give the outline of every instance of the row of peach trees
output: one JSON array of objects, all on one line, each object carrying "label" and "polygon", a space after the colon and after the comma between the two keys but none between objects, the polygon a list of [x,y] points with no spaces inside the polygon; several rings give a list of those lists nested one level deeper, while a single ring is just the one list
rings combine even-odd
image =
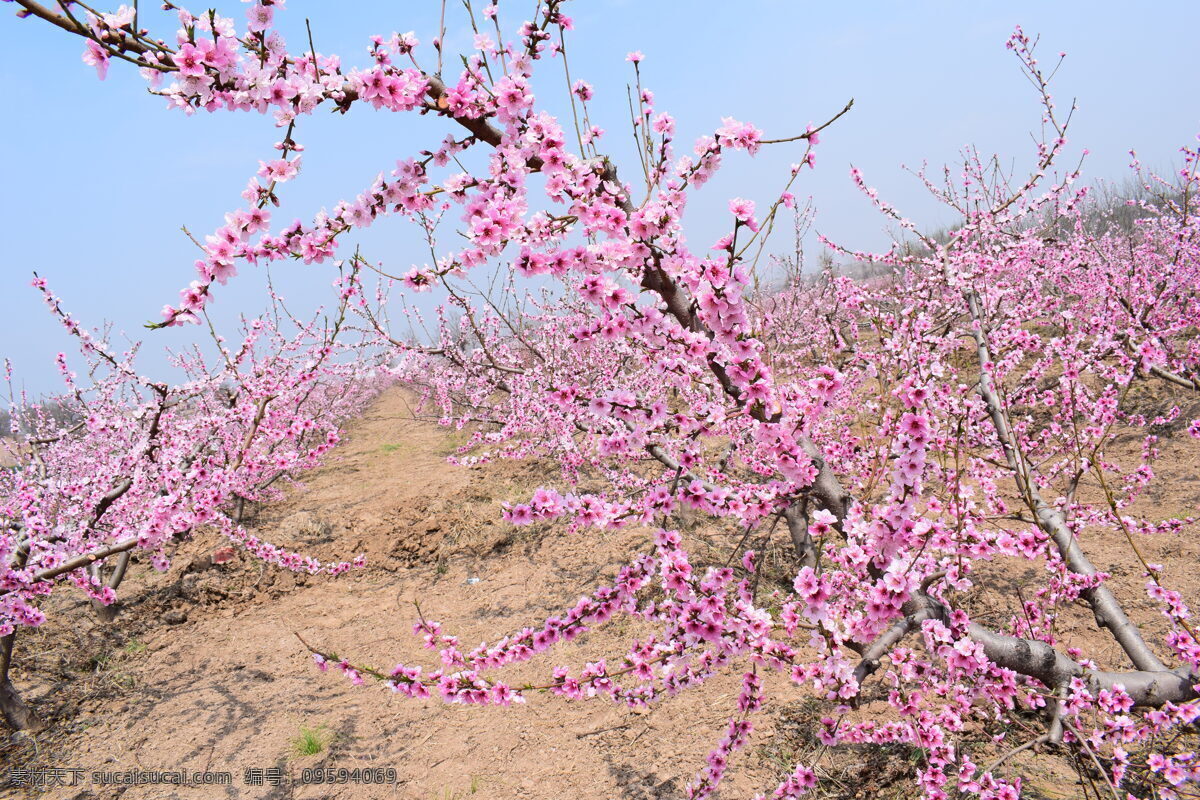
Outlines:
[{"label": "row of peach trees", "polygon": [[[636,157],[620,175],[588,110],[596,89],[581,79],[570,83],[568,122],[548,112],[532,91],[534,71],[559,68],[573,24],[559,0],[544,0],[519,28],[504,27],[497,4],[464,8],[476,49],[445,70],[440,37],[424,49],[413,34],[371,37],[367,64],[351,68],[304,43],[291,50],[272,24],[282,3],[258,0],[244,22],[175,7],[180,29],[165,39],[139,27],[136,6],[105,12],[76,2],[53,8],[19,0],[20,11],[85,39],[84,60],[104,76],[113,60],[135,64],[169,106],[187,113],[249,110],[271,115],[286,133],[237,208],[206,241],[196,276],[158,325],[197,322],[239,264],[291,260],[377,270],[400,292],[443,294],[425,342],[390,329],[426,327],[413,303],[387,314],[349,279],[341,296],[445,421],[476,431],[458,460],[551,457],[562,465],[561,482],[503,510],[512,524],[554,520],[581,532],[638,525],[648,538],[611,583],[547,620],[469,650],[432,620],[416,627],[441,664],[376,670],[312,646],[318,664],[412,697],[439,696],[448,702],[508,705],[536,692],[646,706],[734,669],[743,687],[724,734],[688,786],[689,797],[710,797],[754,729],[766,671],[785,671],[796,689],[828,702],[817,736],[827,748],[906,743],[923,751],[917,779],[924,797],[1016,798],[1022,784],[1009,759],[1032,748],[1072,755],[1086,791],[1098,797],[1194,797],[1200,650],[1176,571],[1148,560],[1147,542],[1195,536],[1193,518],[1163,518],[1146,499],[1164,453],[1182,463],[1195,455],[1200,426],[1169,399],[1200,392],[1200,232],[1195,213],[1197,151],[1184,147],[1180,172],[1166,180],[1137,171],[1145,189],[1132,225],[1099,226],[1077,169],[1055,172],[1071,117],[1056,108],[1032,41],[1018,29],[1007,43],[1042,104],[1042,134],[1027,175],[1006,174],[975,153],[926,185],[961,221],[947,236],[927,237],[853,172],[853,180],[906,237],[887,253],[847,253],[888,270],[884,277],[858,281],[832,273],[772,293],[755,288],[769,234],[796,201],[793,193],[828,122],[786,139],[768,139],[752,124],[729,119],[685,154],[675,152],[675,123],[642,84],[641,53],[631,53]],[[299,173],[295,121],[322,108],[345,115],[360,105],[451,121],[457,131],[307,222],[272,231],[264,213],[279,187]],[[771,145],[797,148],[796,164],[767,201],[730,200],[727,229],[709,234],[695,250],[683,235],[687,203],[725,162]],[[643,619],[649,632],[606,660],[554,668],[540,684],[506,684],[502,671],[623,614]],[[387,216],[419,225],[435,262],[391,274],[357,256],[339,256],[340,239]],[[695,565],[671,519],[682,506],[744,531],[727,567]],[[998,564],[1028,563],[1042,580],[1025,588],[1005,619],[974,620],[964,600]],[[1159,615],[1134,622],[1088,551],[1094,543],[1119,544]],[[82,533],[61,547],[110,563],[94,517],[115,487],[101,484],[82,496],[46,491]],[[24,522],[23,535],[40,557],[23,560],[10,536],[8,579],[32,587],[47,568],[97,594],[97,583],[69,560],[45,567],[46,531]],[[791,593],[766,607],[757,558],[776,530],[787,531],[794,552]],[[1097,627],[1085,649],[1062,642],[1057,623],[1073,605],[1089,607]],[[122,534],[154,542],[211,518],[165,522],[167,514],[131,520]],[[822,763],[799,763],[769,796],[797,798],[818,786]],[[478,273],[503,276],[497,294],[481,296],[463,288]],[[0,607],[10,626],[38,624],[35,606]],[[306,414],[272,401],[280,426],[305,424]],[[251,393],[242,405],[242,435],[260,428]],[[173,498],[173,476],[149,470],[146,484]],[[228,465],[243,466],[236,434],[220,447]],[[153,434],[126,452],[158,454]],[[586,493],[576,486],[599,475],[609,488]],[[862,699],[885,699],[887,713],[869,714]],[[1147,413],[1145,396],[1169,398]]]},{"label": "row of peach trees", "polygon": [[[66,391],[50,398],[35,399],[12,393],[4,448],[13,465],[0,474],[0,714],[13,729],[37,729],[44,725],[16,691],[10,679],[17,633],[45,622],[44,598],[71,583],[84,592],[102,621],[113,622],[119,611],[117,592],[134,560],[160,571],[168,570],[174,548],[200,530],[216,530],[253,557],[284,569],[337,575],[362,561],[324,563],[264,541],[243,523],[247,505],[277,499],[285,486],[321,463],[325,454],[340,441],[343,422],[359,414],[392,374],[363,341],[346,342],[346,308],[356,288],[348,273],[336,314],[297,321],[276,299],[272,312],[243,320],[237,345],[214,333],[211,345],[173,354],[170,364],[184,379],[175,383],[151,379],[137,369],[138,345],[117,349],[111,330],[91,331],[66,310],[41,277],[34,280],[50,309],[79,346],[74,358],[60,352],[56,360]],[[231,557],[227,547],[216,554],[217,561]]]}]

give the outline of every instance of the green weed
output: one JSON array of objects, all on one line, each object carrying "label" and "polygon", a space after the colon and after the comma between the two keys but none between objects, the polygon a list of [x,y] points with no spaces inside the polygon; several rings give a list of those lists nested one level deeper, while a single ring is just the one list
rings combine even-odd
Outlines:
[{"label": "green weed", "polygon": [[315,727],[300,726],[299,735],[292,739],[292,750],[295,755],[303,757],[316,755],[322,752],[334,741],[335,734],[322,724]]}]

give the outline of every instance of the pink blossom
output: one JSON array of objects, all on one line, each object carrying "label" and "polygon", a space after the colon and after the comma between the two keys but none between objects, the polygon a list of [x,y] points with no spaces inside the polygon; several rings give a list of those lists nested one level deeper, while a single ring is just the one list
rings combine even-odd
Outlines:
[{"label": "pink blossom", "polygon": [[273,21],[274,5],[265,5],[261,3],[254,3],[247,11],[248,29],[252,32],[260,33],[270,27]]},{"label": "pink blossom", "polygon": [[729,202],[729,209],[736,219],[744,223],[750,223],[753,219],[755,204],[751,201],[740,198],[735,198]]},{"label": "pink blossom", "polygon": [[107,74],[110,59],[107,51],[93,40],[89,39],[86,43],[85,50],[82,57],[84,63],[94,67],[100,80],[104,80]]},{"label": "pink blossom", "polygon": [[203,75],[205,67],[203,53],[194,44],[186,43],[181,45],[174,57],[175,64],[182,76],[198,77]]},{"label": "pink blossom", "polygon": [[267,162],[260,161],[259,175],[273,182],[286,182],[298,174],[300,158],[292,159],[277,159]]}]

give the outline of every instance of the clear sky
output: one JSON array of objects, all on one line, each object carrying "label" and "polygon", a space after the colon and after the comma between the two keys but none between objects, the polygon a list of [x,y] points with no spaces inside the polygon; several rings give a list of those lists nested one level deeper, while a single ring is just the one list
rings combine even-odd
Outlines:
[{"label": "clear sky", "polygon": [[[633,76],[624,54],[642,50],[644,84],[655,91],[658,108],[675,114],[681,146],[714,129],[725,115],[756,123],[770,138],[796,134],[855,99],[854,110],[823,136],[814,173],[806,173],[796,194],[812,195],[819,212],[815,228],[849,247],[880,247],[886,241],[883,222],[848,182],[851,162],[904,214],[931,228],[951,221],[901,167],[951,162],[966,143],[1019,168],[1030,162],[1030,132],[1038,129],[1038,102],[1004,42],[1016,23],[1040,36],[1043,62],[1069,54],[1053,86],[1062,107],[1079,99],[1071,140],[1074,154],[1089,148],[1084,170],[1089,178],[1122,179],[1133,148],[1147,165],[1168,169],[1200,130],[1200,2],[801,2],[797,0],[577,0],[566,7],[577,25],[568,45],[573,78],[585,78],[598,89],[593,121],[606,128],[619,164],[629,141],[624,86]],[[35,19],[18,21],[7,3],[0,8],[0,86],[3,114],[0,209],[10,232],[0,259],[0,355],[13,359],[20,385],[37,394],[59,389],[51,359],[58,350],[74,351],[27,284],[35,268],[89,326],[111,321],[115,329],[146,340],[144,371],[167,376],[159,351],[184,345],[198,334],[195,328],[148,332],[140,328],[191,279],[196,250],[179,231],[181,224],[202,235],[218,227],[278,135],[270,118],[252,114],[185,115],[166,111],[135,71],[115,61],[104,83],[80,59],[83,42]],[[281,225],[353,196],[396,161],[437,143],[448,129],[436,120],[356,109],[346,119],[323,112],[300,121],[296,138],[307,147],[301,178],[287,186],[274,222]],[[413,30],[425,43],[437,33],[438,0],[327,2],[288,0],[288,10],[276,18],[289,41],[304,47],[303,19],[310,18],[318,51],[342,54],[344,65],[363,64],[369,35]],[[688,232],[700,244],[717,239],[726,229],[725,201],[734,195],[769,203],[800,151],[786,146],[732,158],[689,215]],[[353,242],[398,273],[426,260],[402,221],[382,221]],[[289,263],[273,268],[295,306],[309,309],[327,300],[330,269]],[[263,307],[263,272],[243,267],[243,276],[218,293],[213,311],[218,323]],[[471,47],[452,1],[449,51]],[[500,12],[508,26],[517,24],[533,3],[504,0]],[[175,26],[169,16],[142,12],[158,35],[169,38]],[[217,9],[243,20],[245,4],[222,2]],[[540,92],[562,91],[557,64]]]}]

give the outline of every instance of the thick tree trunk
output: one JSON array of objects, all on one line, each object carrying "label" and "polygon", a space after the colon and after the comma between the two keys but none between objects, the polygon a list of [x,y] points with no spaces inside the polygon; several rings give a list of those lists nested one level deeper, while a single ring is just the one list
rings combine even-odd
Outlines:
[{"label": "thick tree trunk", "polygon": [[113,622],[116,618],[120,611],[120,604],[115,602],[107,606],[100,602],[94,599],[90,601],[97,618],[102,622],[107,623]]},{"label": "thick tree trunk", "polygon": [[34,731],[41,730],[45,724],[39,719],[22,699],[8,678],[15,635],[14,633],[0,639],[0,712],[9,726],[15,730]]},{"label": "thick tree trunk", "polygon": [[[115,591],[120,585],[124,578],[131,556],[131,551],[127,550],[118,554],[112,572],[105,583]],[[115,602],[107,606],[93,599],[91,604],[98,618],[103,622],[108,623],[115,620],[122,607],[121,602]],[[99,567],[93,565],[96,570],[94,574],[99,576],[103,574]],[[93,574],[91,567],[88,574]]]},{"label": "thick tree trunk", "polygon": [[808,517],[805,509],[794,503],[785,510],[784,516],[797,556],[799,566],[816,567],[818,559],[818,553],[817,548],[809,532],[808,523]]},{"label": "thick tree trunk", "polygon": [[44,724],[21,698],[11,683],[6,679],[0,685],[0,712],[9,726],[15,730],[34,732],[44,729]]}]

